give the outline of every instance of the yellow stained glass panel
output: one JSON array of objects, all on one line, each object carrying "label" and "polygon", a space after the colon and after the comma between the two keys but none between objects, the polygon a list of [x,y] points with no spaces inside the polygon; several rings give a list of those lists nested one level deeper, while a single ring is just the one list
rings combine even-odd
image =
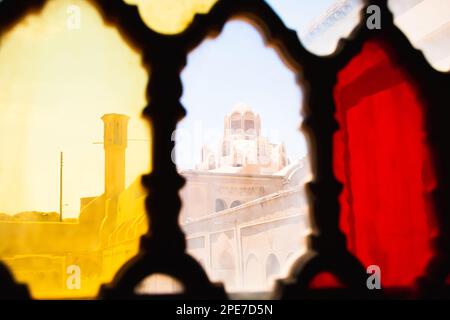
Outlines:
[{"label": "yellow stained glass panel", "polygon": [[126,3],[137,5],[142,18],[149,27],[158,32],[165,34],[175,34],[183,31],[191,22],[197,13],[207,13],[217,1],[217,0],[146,0],[125,0]]}]

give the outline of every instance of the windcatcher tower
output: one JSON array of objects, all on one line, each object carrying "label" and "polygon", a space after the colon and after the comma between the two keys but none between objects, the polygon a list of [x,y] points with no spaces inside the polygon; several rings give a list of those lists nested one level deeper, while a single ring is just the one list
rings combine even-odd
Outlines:
[{"label": "windcatcher tower", "polygon": [[104,208],[105,216],[102,223],[101,230],[101,240],[104,244],[116,225],[118,210],[118,200],[120,195],[125,188],[125,156],[127,144],[127,130],[129,117],[121,114],[105,114],[102,118],[104,125],[104,140],[103,142],[105,154],[105,176],[104,181],[105,185],[104,196]]},{"label": "windcatcher tower", "polygon": [[105,161],[105,195],[106,199],[116,199],[125,188],[125,154],[127,146],[127,130],[129,118],[128,116],[119,114],[105,114],[102,118],[104,125],[104,139]]}]

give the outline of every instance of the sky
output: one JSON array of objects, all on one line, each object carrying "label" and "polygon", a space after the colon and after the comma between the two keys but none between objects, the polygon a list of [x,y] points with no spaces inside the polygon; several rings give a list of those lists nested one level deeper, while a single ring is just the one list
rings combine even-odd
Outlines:
[{"label": "sky", "polygon": [[337,0],[318,0],[314,1],[304,0],[267,0],[267,2],[282,19],[286,26],[296,31],[301,34],[310,26],[313,21],[325,13],[326,11]]},{"label": "sky", "polygon": [[[60,151],[64,151],[64,217],[72,217],[78,215],[80,198],[101,195],[104,190],[104,162],[103,146],[95,143],[103,140],[103,124],[100,118],[105,113],[122,113],[130,116],[129,139],[149,139],[145,122],[139,116],[146,103],[145,94],[147,75],[140,62],[140,56],[128,47],[115,29],[105,27],[97,11],[80,0],[60,0],[49,2],[40,16],[29,16],[3,38],[0,50],[0,105],[1,109],[0,124],[0,212],[11,213],[34,210],[47,212],[59,211],[59,163]],[[149,153],[147,144],[140,142],[130,142],[127,151],[127,184],[149,169]],[[79,29],[68,29],[68,8],[73,4],[79,5],[82,11]]]},{"label": "sky", "polygon": [[[13,213],[28,211],[59,211],[59,153],[64,151],[64,217],[78,216],[80,198],[101,195],[104,188],[104,158],[102,145],[93,143],[103,140],[103,125],[100,117],[106,113],[121,113],[130,116],[129,138],[135,140],[148,139],[148,127],[140,116],[145,104],[146,72],[141,65],[140,56],[128,47],[115,29],[105,26],[96,10],[82,0],[49,1],[41,14],[28,17],[3,37],[0,52],[0,151],[0,212]],[[294,161],[306,154],[305,141],[297,130],[301,122],[300,112],[302,96],[291,71],[286,68],[273,50],[265,47],[257,31],[241,21],[229,22],[218,38],[207,41],[189,55],[188,65],[182,75],[184,90],[182,101],[188,111],[188,116],[179,127],[195,137],[192,128],[204,128],[200,141],[207,137],[213,143],[214,134],[209,134],[208,129],[222,132],[224,115],[238,102],[248,103],[261,116],[263,131],[274,142],[286,142],[289,157]],[[269,1],[292,29],[300,30],[323,12],[334,0],[308,1],[287,0]],[[127,185],[149,169],[149,151],[146,142],[129,142],[127,153]],[[68,9],[73,5],[80,7],[80,28],[68,28],[68,18],[73,12]],[[200,153],[201,141],[195,149],[193,142],[183,165],[192,166]]]},{"label": "sky", "polygon": [[[298,130],[302,120],[301,113],[302,98],[301,87],[296,83],[294,73],[283,63],[278,55],[273,49],[266,47],[261,36],[257,30],[246,22],[236,20],[226,23],[224,30],[218,37],[204,42],[189,55],[187,67],[182,72],[183,90],[182,102],[188,113],[187,117],[180,123],[176,138],[179,143],[176,152],[176,161],[181,169],[193,168],[200,160],[203,143],[216,150],[223,133],[223,118],[238,103],[245,103],[261,116],[262,134],[268,136],[271,142],[276,143],[284,142],[291,162],[295,162],[307,154],[306,142],[302,133]],[[282,17],[288,26],[299,33],[309,25],[313,19],[319,16],[332,4],[333,0],[319,1],[273,0],[269,2]]]},{"label": "sky", "polygon": [[187,118],[180,123],[178,132],[180,144],[179,161],[177,156],[177,163],[183,168],[191,167],[198,162],[202,143],[212,146],[216,145],[223,133],[224,116],[238,103],[248,104],[253,110],[261,116],[262,133],[269,136],[274,143],[285,142],[289,156],[298,158],[306,153],[305,147],[300,134],[296,131],[300,123],[301,90],[295,81],[295,76],[281,61],[274,50],[266,48],[259,33],[247,23],[239,21],[234,21],[227,24],[220,37],[215,40],[209,40],[203,44],[189,56],[187,66],[182,74],[183,90],[182,102],[188,113]]}]

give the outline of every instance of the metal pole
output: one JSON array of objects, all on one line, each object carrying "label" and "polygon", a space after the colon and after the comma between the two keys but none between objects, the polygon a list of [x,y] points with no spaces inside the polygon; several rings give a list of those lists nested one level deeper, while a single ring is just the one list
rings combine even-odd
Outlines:
[{"label": "metal pole", "polygon": [[63,220],[63,152],[60,152],[60,204],[59,208],[60,218],[60,222],[64,221]]}]

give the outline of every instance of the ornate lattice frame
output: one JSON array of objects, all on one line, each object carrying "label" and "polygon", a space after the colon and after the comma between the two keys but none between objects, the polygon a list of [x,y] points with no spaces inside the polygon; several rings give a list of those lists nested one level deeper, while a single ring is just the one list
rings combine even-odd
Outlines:
[{"label": "ornate lattice frame", "polygon": [[[434,244],[435,254],[419,284],[419,293],[413,297],[436,297],[449,296],[444,282],[450,271],[450,151],[445,108],[450,106],[450,74],[433,70],[420,51],[416,50],[394,23],[386,0],[371,0],[367,5],[377,4],[381,10],[381,29],[370,30],[366,28],[365,9],[361,12],[361,22],[348,39],[339,42],[337,51],[332,56],[318,57],[304,48],[296,32],[288,29],[274,11],[262,0],[219,0],[208,14],[198,15],[185,31],[176,35],[162,35],[148,28],[142,20],[136,6],[127,5],[121,0],[89,0],[102,15],[106,23],[115,26],[132,47],[141,54],[143,63],[151,77],[147,89],[148,105],[143,112],[151,124],[153,169],[151,173],[143,177],[143,184],[147,189],[146,208],[151,222],[148,234],[141,238],[140,254],[122,267],[111,284],[102,287],[99,298],[107,299],[124,298],[151,298],[156,296],[138,296],[133,292],[137,284],[150,274],[161,273],[174,277],[184,285],[184,294],[169,296],[165,298],[227,298],[222,285],[211,283],[202,267],[187,253],[184,235],[178,223],[181,201],[178,193],[184,182],[171,159],[174,143],[171,138],[173,131],[186,112],[180,102],[183,87],[179,76],[186,63],[188,54],[209,36],[217,36],[230,19],[242,17],[257,27],[269,45],[275,49],[296,75],[306,95],[303,113],[305,118],[303,128],[309,140],[309,152],[312,164],[313,180],[307,185],[313,230],[309,238],[309,252],[294,264],[289,278],[278,282],[274,297],[284,299],[308,297],[358,297],[377,298],[381,295],[369,292],[365,286],[367,275],[362,265],[346,248],[346,239],[339,227],[339,195],[343,187],[334,177],[332,163],[333,148],[332,137],[338,126],[334,116],[335,107],[332,93],[337,73],[359,52],[366,41],[378,38],[391,44],[394,49],[390,53],[395,62],[404,68],[417,83],[424,103],[427,137],[432,153],[439,183],[433,196],[440,233]],[[48,0],[3,0],[0,4],[0,37],[28,14],[40,11]],[[7,268],[0,264],[0,298],[30,298],[26,286],[16,284]],[[335,275],[346,285],[346,289],[307,289],[311,279],[324,270]],[[410,297],[412,293],[386,289],[382,294],[392,297]]]}]

